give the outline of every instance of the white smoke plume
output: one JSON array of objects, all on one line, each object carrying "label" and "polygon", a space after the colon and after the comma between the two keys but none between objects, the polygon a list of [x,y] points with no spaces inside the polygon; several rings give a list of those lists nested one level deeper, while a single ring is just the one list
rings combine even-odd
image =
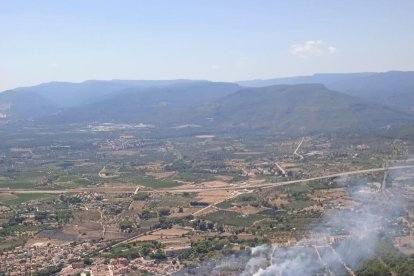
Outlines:
[{"label": "white smoke plume", "polygon": [[[241,274],[245,276],[250,275],[258,275],[262,276],[273,275],[293,276],[298,275],[351,275],[357,270],[362,268],[365,262],[375,257],[375,247],[380,237],[391,237],[396,231],[396,219],[405,214],[403,198],[397,193],[391,193],[387,190],[373,191],[369,184],[357,185],[350,187],[350,198],[359,204],[353,208],[334,209],[326,211],[320,224],[311,231],[313,233],[310,238],[304,239],[289,247],[258,247],[253,249],[251,253],[252,257]],[[391,171],[388,177],[392,179],[399,175],[401,171]],[[338,181],[347,181],[341,179]]]},{"label": "white smoke plume", "polygon": [[[393,237],[398,230],[397,218],[405,215],[404,202],[401,191],[395,190],[389,183],[386,190],[375,190],[365,181],[348,186],[349,198],[357,203],[353,208],[334,208],[326,210],[320,223],[310,231],[309,237],[304,238],[293,245],[287,247],[279,246],[268,246],[264,245],[253,248],[249,256],[229,256],[214,264],[210,263],[206,266],[201,266],[192,273],[184,273],[184,275],[192,274],[203,275],[202,271],[208,275],[226,275],[225,268],[241,266],[240,271],[230,275],[257,276],[277,275],[286,276],[311,275],[355,275],[354,272],[362,268],[366,262],[374,258],[376,245],[380,238]],[[388,182],[400,175],[402,171],[393,171],[388,174]],[[338,181],[343,183],[350,180],[338,179]]]}]

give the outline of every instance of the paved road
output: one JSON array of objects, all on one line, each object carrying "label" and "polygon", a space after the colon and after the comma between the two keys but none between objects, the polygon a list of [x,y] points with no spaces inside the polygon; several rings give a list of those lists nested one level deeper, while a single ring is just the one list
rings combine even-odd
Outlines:
[{"label": "paved road", "polygon": [[[184,189],[180,188],[156,189],[157,192],[164,193],[172,193],[195,192],[209,191],[224,190],[240,190],[247,189],[264,188],[268,188],[288,185],[300,183],[304,183],[312,181],[347,176],[387,171],[394,170],[414,168],[414,165],[406,165],[404,166],[394,166],[386,168],[378,168],[345,172],[309,178],[271,183],[254,184],[250,185],[249,184],[245,184],[230,186],[219,187],[205,188],[188,188]],[[29,193],[40,193],[57,194],[71,192],[81,192],[94,191],[100,188],[79,188],[81,189],[65,190],[30,190],[8,189],[0,189],[0,193],[3,192],[11,192],[20,194]],[[133,193],[135,189],[131,189],[131,193]],[[118,193],[121,191],[113,191]]]},{"label": "paved road", "polygon": [[414,168],[414,165],[408,165],[404,166],[397,166],[385,168],[378,168],[352,171],[333,174],[315,177],[304,179],[293,180],[289,181],[285,181],[273,183],[268,183],[248,185],[248,184],[241,185],[235,186],[217,187],[207,188],[199,189],[201,188],[187,189],[174,188],[170,189],[160,189],[156,191],[161,192],[168,192],[173,193],[192,192],[209,191],[222,190],[236,190],[245,189],[264,188],[268,188],[288,185],[300,183],[304,183],[312,181],[339,177],[378,172],[382,172],[392,170]]}]

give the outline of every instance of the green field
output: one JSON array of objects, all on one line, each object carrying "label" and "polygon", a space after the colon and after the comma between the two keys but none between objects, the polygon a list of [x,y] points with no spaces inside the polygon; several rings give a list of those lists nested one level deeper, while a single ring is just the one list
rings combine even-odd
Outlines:
[{"label": "green field", "polygon": [[3,199],[5,200],[0,199],[0,203],[7,205],[14,205],[18,204],[32,200],[39,200],[44,201],[48,200],[53,199],[57,196],[56,195],[46,194],[36,193],[32,193],[34,194],[15,194],[16,198],[10,199]]},{"label": "green field", "polygon": [[175,187],[181,185],[180,183],[175,181],[171,179],[156,179],[152,177],[138,177],[134,179],[134,183],[147,187],[154,188],[168,188]]},{"label": "green field", "polygon": [[35,188],[35,186],[34,184],[29,182],[30,181],[12,180],[6,180],[4,181],[0,181],[0,188],[20,189],[30,189]]},{"label": "green field", "polygon": [[204,219],[221,224],[244,227],[251,226],[254,222],[262,219],[266,217],[263,216],[258,214],[243,216],[236,212],[228,211],[216,211],[218,212],[213,212],[203,216]]}]

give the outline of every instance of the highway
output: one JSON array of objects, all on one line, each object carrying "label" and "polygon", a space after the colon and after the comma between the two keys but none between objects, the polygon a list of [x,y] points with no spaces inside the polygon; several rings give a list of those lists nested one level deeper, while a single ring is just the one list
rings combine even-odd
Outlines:
[{"label": "highway", "polygon": [[190,192],[215,191],[216,190],[237,190],[246,189],[267,188],[276,187],[294,184],[310,182],[313,181],[339,177],[355,175],[387,171],[392,170],[405,169],[414,168],[414,165],[408,165],[404,166],[396,166],[385,168],[378,168],[352,171],[333,174],[303,179],[294,180],[277,182],[273,183],[268,183],[248,185],[248,184],[233,186],[217,187],[207,188],[199,189],[201,188],[187,189],[172,188],[170,189],[159,189],[156,191],[161,192],[177,193]]},{"label": "highway", "polygon": [[[196,192],[210,191],[225,190],[242,190],[246,189],[269,188],[282,186],[309,182],[319,180],[348,176],[372,173],[389,171],[392,170],[407,169],[414,168],[414,165],[407,165],[403,166],[394,166],[386,168],[377,168],[344,172],[314,177],[309,178],[285,181],[271,183],[251,184],[242,183],[238,185],[229,186],[225,186],[206,188],[172,188],[164,189],[166,188],[154,189],[154,190],[161,193],[173,193]],[[0,189],[0,193],[3,192],[10,193],[12,192],[17,194],[32,193],[56,194],[72,192],[82,192],[95,191],[100,188],[93,187],[95,188],[84,188],[65,190],[39,190],[17,189]],[[121,191],[114,191],[114,193],[118,193]],[[134,193],[135,189],[130,192]]]}]

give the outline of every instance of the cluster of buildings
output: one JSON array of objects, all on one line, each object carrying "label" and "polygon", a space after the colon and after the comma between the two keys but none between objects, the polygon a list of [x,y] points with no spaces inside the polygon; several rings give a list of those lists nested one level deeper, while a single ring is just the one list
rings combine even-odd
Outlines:
[{"label": "cluster of buildings", "polygon": [[157,275],[164,275],[173,273],[182,268],[178,262],[168,260],[164,261],[148,260],[141,257],[130,260],[126,258],[114,258],[109,260],[102,257],[94,258],[91,265],[84,262],[88,255],[97,251],[98,249],[97,245],[88,242],[82,243],[69,243],[61,245],[53,245],[49,243],[45,244],[28,247],[17,247],[12,250],[3,252],[0,256],[0,275],[14,276],[21,275],[31,275],[39,271],[52,270],[60,267],[63,269],[57,274],[66,276],[79,274],[82,275],[106,275],[110,276],[125,275],[131,272],[146,272]]},{"label": "cluster of buildings", "polygon": [[182,268],[179,264],[171,261],[158,262],[153,260],[146,260],[143,258],[138,258],[131,260],[124,258],[118,258],[110,259],[108,262],[100,258],[95,260],[93,264],[89,266],[86,266],[82,263],[75,263],[62,269],[62,270],[58,275],[67,276],[78,274],[82,274],[94,276],[115,276],[126,275],[132,272],[138,273],[142,273],[146,272],[150,274],[163,275],[171,274]]},{"label": "cluster of buildings", "polygon": [[0,275],[6,275],[10,276],[19,275],[31,275],[35,272],[54,268],[69,263],[77,263],[85,256],[97,250],[97,246],[93,243],[83,243],[75,244],[53,245],[49,244],[29,247],[16,247],[15,249],[8,251],[4,251],[0,256]]}]

